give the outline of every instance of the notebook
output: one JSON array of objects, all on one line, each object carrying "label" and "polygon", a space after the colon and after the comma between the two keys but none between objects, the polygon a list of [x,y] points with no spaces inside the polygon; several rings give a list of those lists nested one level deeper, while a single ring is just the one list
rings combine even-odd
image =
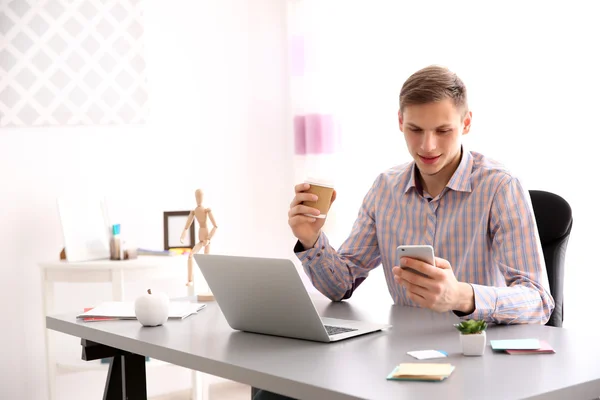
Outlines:
[{"label": "notebook", "polygon": [[[89,316],[91,317],[81,317],[81,319],[85,322],[105,321],[119,320],[119,318],[107,317],[93,317]],[[84,312],[86,312],[93,309],[93,307],[89,308],[84,308]]]},{"label": "notebook", "polygon": [[[76,316],[88,321],[97,321],[101,318],[118,319],[136,319],[134,302],[117,302],[112,301],[108,302],[104,302],[99,305]],[[183,319],[191,315],[196,313],[205,307],[206,303],[196,303],[181,301],[171,301],[169,304],[169,319]]]},{"label": "notebook", "polygon": [[397,366],[394,369],[387,377],[388,380],[398,380],[421,381],[442,381],[449,377],[455,368],[453,365],[445,363],[402,363]]}]

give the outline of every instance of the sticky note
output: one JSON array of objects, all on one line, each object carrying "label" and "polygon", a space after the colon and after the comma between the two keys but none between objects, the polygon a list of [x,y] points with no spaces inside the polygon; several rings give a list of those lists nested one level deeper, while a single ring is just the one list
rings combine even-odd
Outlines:
[{"label": "sticky note", "polygon": [[422,350],[418,351],[411,351],[407,352],[407,354],[415,358],[420,360],[429,359],[442,358],[447,357],[447,353],[443,351],[437,350]]},{"label": "sticky note", "polygon": [[508,340],[490,340],[490,344],[493,350],[536,350],[541,348],[540,340],[536,339],[512,339]]},{"label": "sticky note", "polygon": [[447,378],[453,371],[455,367],[451,364],[433,363],[403,363],[394,368],[394,369],[387,377],[388,380],[408,380],[431,381],[441,381]]}]

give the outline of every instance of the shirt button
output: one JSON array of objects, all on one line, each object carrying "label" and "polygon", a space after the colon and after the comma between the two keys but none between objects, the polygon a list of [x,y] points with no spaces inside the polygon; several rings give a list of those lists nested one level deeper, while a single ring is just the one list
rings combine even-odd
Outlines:
[{"label": "shirt button", "polygon": [[321,256],[321,253],[317,253],[316,256],[319,257]]},{"label": "shirt button", "polygon": [[321,249],[324,250],[325,248],[325,246],[322,246]]},{"label": "shirt button", "polygon": [[307,258],[308,260],[312,260],[312,257],[308,256]]}]

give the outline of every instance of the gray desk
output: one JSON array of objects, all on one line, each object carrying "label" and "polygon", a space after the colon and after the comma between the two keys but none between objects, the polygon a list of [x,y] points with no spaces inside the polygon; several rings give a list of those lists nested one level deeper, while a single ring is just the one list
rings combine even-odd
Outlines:
[{"label": "gray desk", "polygon": [[[543,326],[501,326],[488,328],[488,339],[502,339],[535,337],[547,340],[558,352],[553,355],[512,355],[493,353],[489,344],[483,357],[465,357],[461,355],[458,333],[452,325],[459,319],[451,314],[439,314],[426,310],[392,306],[368,307],[353,302],[333,303],[318,295],[314,302],[322,316],[388,322],[394,326],[390,330],[330,344],[324,344],[234,331],[229,328],[216,303],[211,303],[196,315],[182,321],[169,321],[164,327],[144,328],[136,321],[123,321],[84,323],[75,320],[76,313],[47,317],[47,328],[109,346],[287,395],[304,399],[475,399],[505,399],[538,397],[546,399],[591,399],[600,395],[600,347],[597,340],[597,332],[589,329],[570,330]],[[449,352],[448,361],[456,366],[454,373],[445,381],[437,383],[388,381],[384,378],[400,362],[419,362],[407,355],[408,350],[439,349]]]}]

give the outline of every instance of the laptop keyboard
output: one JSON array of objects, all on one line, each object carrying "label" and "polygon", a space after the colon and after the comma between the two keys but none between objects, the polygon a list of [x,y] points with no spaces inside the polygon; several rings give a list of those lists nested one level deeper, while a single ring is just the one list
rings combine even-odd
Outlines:
[{"label": "laptop keyboard", "polygon": [[358,330],[357,329],[353,328],[347,328],[334,326],[324,325],[327,331],[328,335],[333,335],[354,331]]}]

